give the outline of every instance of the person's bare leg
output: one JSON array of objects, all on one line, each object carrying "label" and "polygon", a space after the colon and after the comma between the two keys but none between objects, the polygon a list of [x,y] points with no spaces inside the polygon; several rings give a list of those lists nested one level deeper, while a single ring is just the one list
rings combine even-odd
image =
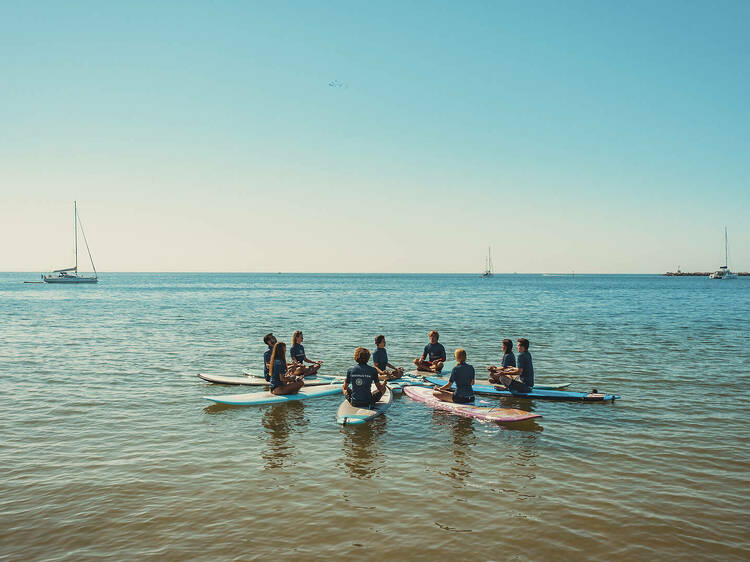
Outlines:
[{"label": "person's bare leg", "polygon": [[287,383],[275,388],[272,392],[272,394],[277,395],[285,395],[297,393],[304,385],[304,381],[294,381],[296,382]]},{"label": "person's bare leg", "polygon": [[397,380],[402,377],[403,374],[403,370],[395,370],[393,371],[388,371],[386,372],[387,376],[387,380],[391,381],[396,380]]},{"label": "person's bare leg", "polygon": [[506,374],[502,373],[498,373],[498,376],[500,384],[502,384],[507,387],[511,384],[514,379],[510,376]]},{"label": "person's bare leg", "polygon": [[429,364],[424,361],[418,359],[414,361],[417,366],[417,370],[420,371],[434,372],[432,368]]},{"label": "person's bare leg", "polygon": [[319,370],[321,366],[322,365],[315,363],[317,364],[313,364],[308,367],[308,372],[307,376],[311,376],[316,375]]},{"label": "person's bare leg", "polygon": [[436,390],[433,391],[433,396],[439,400],[446,402],[453,402],[453,395],[452,391]]},{"label": "person's bare leg", "polygon": [[440,373],[442,370],[444,363],[445,362],[439,361],[438,361],[431,366],[431,370],[435,372],[436,373]]}]

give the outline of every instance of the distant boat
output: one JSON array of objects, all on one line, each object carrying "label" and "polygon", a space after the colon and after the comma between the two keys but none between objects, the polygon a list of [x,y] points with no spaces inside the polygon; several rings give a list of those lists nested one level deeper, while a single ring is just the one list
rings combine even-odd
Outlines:
[{"label": "distant boat", "polygon": [[716,272],[710,274],[708,278],[715,279],[723,280],[730,279],[737,279],[737,275],[731,272],[728,267],[728,242],[727,229],[725,226],[725,265],[721,266]]},{"label": "distant boat", "polygon": [[482,278],[490,277],[494,275],[493,268],[491,251],[491,247],[488,247],[488,254],[486,259],[486,263],[485,270],[481,275]]},{"label": "distant boat", "polygon": [[78,275],[78,229],[80,221],[77,211],[77,204],[74,200],[74,224],[75,246],[75,266],[58,270],[54,270],[51,274],[41,276],[45,283],[71,284],[82,283],[97,283],[98,279],[96,271],[83,229],[82,224],[80,224],[80,228],[91,263],[94,274],[93,276],[84,276]]}]

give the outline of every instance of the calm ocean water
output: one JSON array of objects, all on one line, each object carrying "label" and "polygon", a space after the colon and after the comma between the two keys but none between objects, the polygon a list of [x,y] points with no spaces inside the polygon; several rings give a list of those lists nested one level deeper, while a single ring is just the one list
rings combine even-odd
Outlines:
[{"label": "calm ocean water", "polygon": [[[24,285],[37,275],[4,273],[0,275],[0,383],[3,399],[0,450],[0,559],[249,559],[322,557],[496,560],[747,560],[750,555],[750,432],[750,278],[729,281],[651,276],[560,276],[500,275],[490,279],[456,275],[103,274],[97,286]],[[334,421],[339,396],[277,406],[234,408],[211,406],[203,395],[249,391],[249,387],[217,387],[198,380],[196,372],[239,374],[244,368],[261,369],[262,336],[270,330],[288,343],[295,328],[304,331],[307,356],[325,361],[324,372],[343,374],[357,345],[369,346],[377,333],[386,334],[391,362],[404,365],[420,353],[430,329],[438,329],[448,352],[462,345],[475,367],[499,362],[499,339],[529,337],[538,382],[572,382],[572,389],[610,391],[623,396],[616,404],[582,404],[504,399],[501,404],[540,412],[542,419],[513,425],[488,424],[437,412],[400,395],[386,415],[365,426],[340,428]]]}]

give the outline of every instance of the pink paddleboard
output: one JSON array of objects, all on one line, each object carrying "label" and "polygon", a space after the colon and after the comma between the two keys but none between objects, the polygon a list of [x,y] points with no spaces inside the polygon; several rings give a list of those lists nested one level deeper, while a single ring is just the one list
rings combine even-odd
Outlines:
[{"label": "pink paddleboard", "polygon": [[440,401],[433,396],[433,389],[429,388],[413,386],[405,386],[403,390],[405,394],[414,400],[426,403],[429,406],[434,408],[448,411],[458,415],[496,422],[510,422],[521,421],[541,417],[541,415],[531,413],[518,409],[500,408],[488,406],[481,406],[465,404],[458,404]]}]

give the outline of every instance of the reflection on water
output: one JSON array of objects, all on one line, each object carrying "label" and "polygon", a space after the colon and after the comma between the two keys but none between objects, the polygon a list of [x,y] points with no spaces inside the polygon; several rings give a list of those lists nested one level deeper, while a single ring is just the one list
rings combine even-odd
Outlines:
[{"label": "reflection on water", "polygon": [[381,416],[365,424],[345,427],[342,431],[344,438],[342,448],[344,455],[344,465],[350,476],[360,479],[369,479],[382,467],[381,456],[376,450],[376,446],[381,434],[385,431],[387,416]]},{"label": "reflection on water", "polygon": [[469,462],[472,455],[472,447],[476,444],[477,440],[474,427],[474,420],[465,417],[455,416],[450,416],[447,422],[452,429],[453,441],[453,464],[448,475],[456,481],[462,482],[471,475],[472,469]]},{"label": "reflection on water", "polygon": [[305,404],[300,401],[292,401],[284,404],[269,406],[262,416],[262,422],[267,434],[267,447],[261,455],[265,462],[265,470],[280,468],[287,464],[294,467],[293,457],[294,447],[289,438],[293,431],[302,429],[309,425],[309,420],[305,413]]}]

